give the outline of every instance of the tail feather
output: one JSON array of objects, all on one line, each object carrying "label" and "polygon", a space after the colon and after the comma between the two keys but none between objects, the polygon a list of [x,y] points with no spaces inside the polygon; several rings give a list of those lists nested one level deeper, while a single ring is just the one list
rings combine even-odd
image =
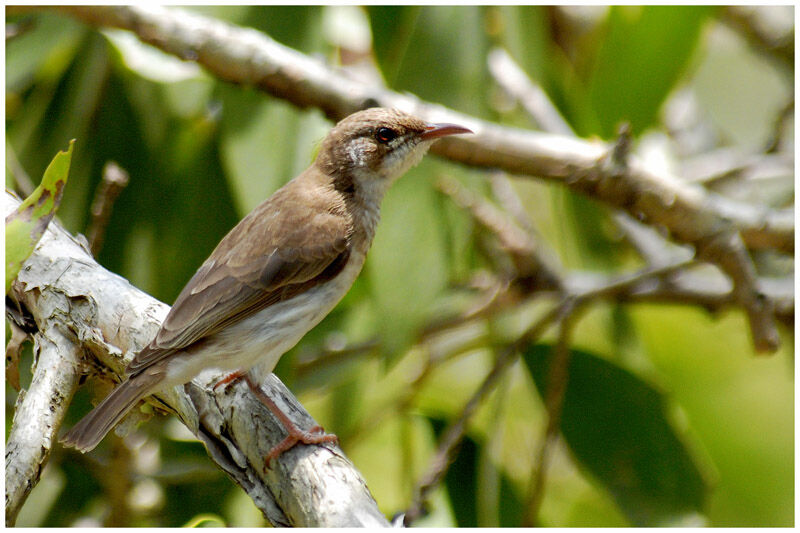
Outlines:
[{"label": "tail feather", "polygon": [[153,391],[153,387],[160,381],[160,376],[141,374],[124,382],[118,386],[96,407],[82,419],[59,440],[63,445],[73,447],[84,453],[94,449],[105,436],[127,413],[137,402]]}]

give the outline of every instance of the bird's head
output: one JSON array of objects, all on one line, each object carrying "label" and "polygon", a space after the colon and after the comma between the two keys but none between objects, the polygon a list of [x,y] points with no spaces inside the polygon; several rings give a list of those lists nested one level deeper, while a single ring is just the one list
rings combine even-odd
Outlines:
[{"label": "bird's head", "polygon": [[436,139],[453,134],[472,133],[469,129],[452,124],[431,124],[399,110],[382,108],[371,108],[353,114],[340,121],[330,132],[321,145],[317,163],[323,171],[344,186],[359,189],[371,196],[377,195],[378,200],[391,183],[420,161],[427,150]]}]

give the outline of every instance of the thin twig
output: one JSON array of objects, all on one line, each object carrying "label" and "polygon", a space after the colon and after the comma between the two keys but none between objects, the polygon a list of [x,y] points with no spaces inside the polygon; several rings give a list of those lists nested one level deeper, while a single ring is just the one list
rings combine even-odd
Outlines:
[{"label": "thin twig", "polygon": [[558,320],[559,330],[556,343],[552,350],[553,354],[550,365],[547,380],[547,388],[545,394],[545,403],[547,414],[547,419],[544,432],[535,461],[535,467],[532,472],[522,527],[535,527],[543,497],[546,477],[551,451],[559,433],[562,409],[569,376],[568,368],[571,357],[570,338],[573,326],[576,320],[576,301],[570,298],[566,300],[560,307]]},{"label": "thin twig", "polygon": [[647,267],[633,274],[606,278],[601,284],[594,284],[587,288],[583,289],[575,284],[580,278],[576,276],[570,279],[571,293],[577,298],[581,304],[596,299],[611,299],[629,293],[640,286],[642,282],[655,278],[662,278],[696,264],[693,258],[679,259],[669,264]]},{"label": "thin twig", "polygon": [[517,192],[512,185],[511,181],[506,173],[497,171],[489,173],[489,179],[493,195],[503,207],[513,218],[520,228],[531,236],[538,238],[534,227]]},{"label": "thin twig", "polygon": [[496,48],[489,52],[488,59],[489,71],[501,87],[510,95],[517,99],[534,122],[543,130],[564,135],[574,135],[573,130],[562,116],[540,85],[534,82],[516,63],[504,49]]},{"label": "thin twig", "polygon": [[35,187],[31,179],[20,162],[11,144],[7,138],[6,143],[6,164],[15,182],[17,191],[25,197],[29,196],[34,191]]},{"label": "thin twig", "polygon": [[[508,172],[558,181],[576,191],[627,212],[651,225],[666,227],[674,240],[695,246],[699,257],[716,264],[733,280],[738,300],[747,314],[756,351],[775,351],[779,343],[773,315],[754,285],[754,268],[745,247],[768,247],[790,252],[794,249],[794,219],[792,213],[734,201],[697,187],[691,187],[667,172],[649,167],[637,158],[630,158],[625,173],[611,172],[603,165],[610,148],[604,143],[583,141],[572,136],[546,134],[505,127],[424,102],[414,97],[363,84],[320,62],[279,44],[263,34],[182,10],[142,6],[59,6],[46,8],[64,11],[91,24],[132,30],[143,40],[179,57],[196,61],[220,79],[252,85],[301,107],[316,106],[331,118],[340,119],[361,108],[378,105],[405,109],[429,119],[460,123],[476,134],[443,139],[431,148],[434,153],[477,167],[502,169]],[[43,8],[15,7],[13,13]]]},{"label": "thin twig", "polygon": [[667,241],[656,229],[639,222],[623,212],[612,213],[612,218],[627,240],[637,251],[642,258],[651,266],[658,266],[675,262],[676,258],[687,259],[694,255],[694,251]]},{"label": "thin twig", "polygon": [[[573,183],[581,182],[581,189],[595,198],[608,197],[627,198],[617,205],[630,212],[635,203],[643,208],[633,208],[633,212],[647,217],[650,211],[650,223],[659,223],[671,229],[672,235],[695,246],[699,257],[716,264],[732,279],[735,289],[734,294],[747,315],[753,342],[756,352],[773,352],[778,348],[780,341],[774,320],[773,309],[757,289],[754,267],[743,242],[743,237],[735,227],[722,220],[716,221],[697,234],[698,225],[684,226],[681,215],[668,213],[675,207],[669,198],[675,198],[666,183],[651,182],[652,187],[641,187],[648,179],[631,166],[631,133],[629,124],[621,124],[618,138],[610,151],[599,160],[594,177],[591,170]],[[541,89],[533,83],[503,50],[494,50],[490,56],[490,68],[495,76],[508,90],[522,101],[536,102],[528,108],[530,114],[552,130],[561,133],[572,132],[567,125],[548,119],[554,115],[558,117],[554,107]],[[642,206],[650,205],[653,199],[665,217]],[[635,177],[630,184],[632,188],[626,191],[625,181]],[[701,222],[696,218],[695,223],[707,224],[710,219]]]},{"label": "thin twig", "polygon": [[512,348],[507,348],[498,357],[495,364],[478,389],[463,408],[459,416],[447,429],[442,438],[435,454],[426,473],[417,484],[414,499],[405,514],[404,524],[408,526],[425,514],[425,503],[431,490],[435,488],[443,478],[454,458],[466,431],[467,423],[483,400],[493,388],[505,369],[516,359],[516,351]]},{"label": "thin twig", "polygon": [[792,97],[779,111],[774,121],[770,138],[765,147],[764,152],[768,154],[778,152],[782,145],[786,134],[787,126],[791,124],[790,121],[794,114],[795,108],[794,98]]},{"label": "thin twig", "polygon": [[425,503],[431,491],[440,483],[453,460],[466,431],[467,424],[483,400],[493,389],[506,369],[517,360],[520,348],[543,334],[557,315],[554,309],[544,315],[515,342],[505,348],[497,358],[493,367],[474,394],[465,405],[457,418],[452,422],[443,435],[428,469],[417,484],[414,497],[405,515],[404,524],[408,526],[425,514]]},{"label": "thin twig", "polygon": [[531,234],[519,228],[508,216],[486,200],[465,187],[458,181],[453,178],[442,176],[437,183],[437,188],[445,194],[452,198],[456,204],[470,212],[474,220],[490,231],[500,242],[501,246],[509,255],[516,270],[516,277],[533,280],[536,287],[542,289],[557,289],[559,285],[559,278],[555,273],[555,268],[550,264],[554,261],[549,257],[545,258],[540,252],[542,246],[532,238]]},{"label": "thin twig", "polygon": [[[794,62],[794,39],[793,8],[789,6],[730,6],[724,9],[721,21],[744,37],[753,48],[778,61],[789,70],[793,72]],[[775,10],[783,10],[785,13],[776,13]]]},{"label": "thin twig", "polygon": [[115,200],[129,182],[129,174],[114,161],[108,161],[104,167],[101,182],[96,192],[91,208],[91,222],[87,233],[87,237],[92,254],[96,257],[103,245],[106,230]]},{"label": "thin twig", "polygon": [[538,456],[537,470],[532,479],[528,520],[530,525],[537,514],[544,483],[548,454],[555,433],[559,428],[561,406],[567,378],[567,369],[569,358],[569,335],[581,311],[596,299],[624,294],[633,290],[641,283],[654,278],[659,278],[684,268],[693,263],[688,260],[659,267],[646,269],[633,275],[609,280],[593,287],[568,291],[560,303],[543,316],[514,342],[505,348],[480,386],[463,408],[460,414],[445,432],[427,471],[418,483],[413,500],[405,514],[404,524],[409,525],[425,514],[425,501],[432,490],[440,483],[453,460],[465,433],[467,424],[477,408],[503,373],[516,359],[519,352],[543,334],[552,321],[557,320],[560,327],[548,384],[546,404],[548,413],[548,423]]}]

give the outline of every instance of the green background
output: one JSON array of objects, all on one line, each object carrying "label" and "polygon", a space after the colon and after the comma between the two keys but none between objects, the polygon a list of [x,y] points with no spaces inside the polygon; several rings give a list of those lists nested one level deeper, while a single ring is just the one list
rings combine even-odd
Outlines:
[{"label": "green background", "polygon": [[[31,28],[6,44],[6,145],[35,183],[55,153],[77,138],[70,177],[57,218],[72,232],[87,232],[89,207],[106,161],[114,160],[130,173],[130,183],[115,204],[98,262],[164,302],[170,302],[223,235],[254,206],[311,162],[315,148],[331,125],[317,109],[302,110],[251,89],[217,81],[197,67],[165,55],[117,30],[97,32],[65,16],[38,14],[10,18]],[[792,526],[794,518],[793,339],[782,329],[783,349],[768,358],[753,355],[745,318],[738,310],[715,315],[688,306],[595,304],[576,327],[561,439],[555,447],[538,521],[549,526],[697,525],[726,526]],[[776,115],[793,93],[793,71],[758,53],[719,20],[723,7],[590,7],[586,28],[569,28],[554,8],[513,6],[207,7],[194,10],[261,31],[292,48],[339,62],[339,47],[361,36],[387,86],[491,121],[531,128],[524,111],[510,105],[489,74],[485,57],[500,45],[541,85],[579,136],[612,139],[621,120],[630,121],[636,142],[670,135],[664,123],[665,103],[680,93],[692,95],[712,141],[704,148],[729,147],[750,154],[767,144]],[[345,300],[280,363],[277,372],[321,424],[336,434],[388,517],[405,508],[435,449],[437,435],[455,418],[493,364],[493,349],[543,310],[541,303],[468,324],[446,337],[418,343],[425,326],[474,302],[466,284],[478,270],[495,268],[485,232],[435,187],[439,176],[453,177],[477,194],[490,197],[487,174],[429,156],[394,186],[384,201],[381,223],[364,271]],[[119,470],[111,451],[121,449],[109,439],[85,457],[56,446],[41,480],[20,514],[17,526],[97,524],[178,526],[212,515],[211,525],[260,525],[263,519],[247,497],[208,461],[201,445],[186,440],[176,420],[156,419],[141,427],[126,470]],[[518,526],[545,416],[541,395],[552,337],[547,336],[513,366],[470,423],[465,443],[419,526]],[[556,185],[511,178],[533,225],[567,268],[620,272],[640,264],[614,233],[607,208]],[[378,343],[344,357],[316,358],[326,347],[373,341]],[[89,409],[91,394],[82,387],[69,414],[68,426]],[[17,394],[7,385],[7,429]],[[108,510],[126,501],[125,515],[114,523]]]}]

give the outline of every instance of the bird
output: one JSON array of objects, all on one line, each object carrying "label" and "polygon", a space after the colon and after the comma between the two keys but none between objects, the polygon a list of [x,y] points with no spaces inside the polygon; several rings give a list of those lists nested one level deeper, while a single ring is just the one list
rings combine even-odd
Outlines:
[{"label": "bird", "polygon": [[227,375],[218,385],[243,377],[253,392],[283,424],[288,436],[268,453],[266,463],[300,442],[308,444],[337,441],[317,426],[307,431],[297,428],[259,388],[256,377],[271,372],[282,355],[292,348],[336,306],[353,284],[361,270],[379,222],[381,200],[392,183],[420,161],[433,142],[445,136],[472,133],[468,128],[450,123],[430,123],[398,109],[375,107],[353,113],[336,124],[322,141],[314,162],[250,212],[223,238],[179,294],[152,341],[138,353],[126,367],[127,378],[61,438],[62,444],[85,453],[94,449],[105,436],[140,400],[158,391],[184,384],[208,369]]}]

